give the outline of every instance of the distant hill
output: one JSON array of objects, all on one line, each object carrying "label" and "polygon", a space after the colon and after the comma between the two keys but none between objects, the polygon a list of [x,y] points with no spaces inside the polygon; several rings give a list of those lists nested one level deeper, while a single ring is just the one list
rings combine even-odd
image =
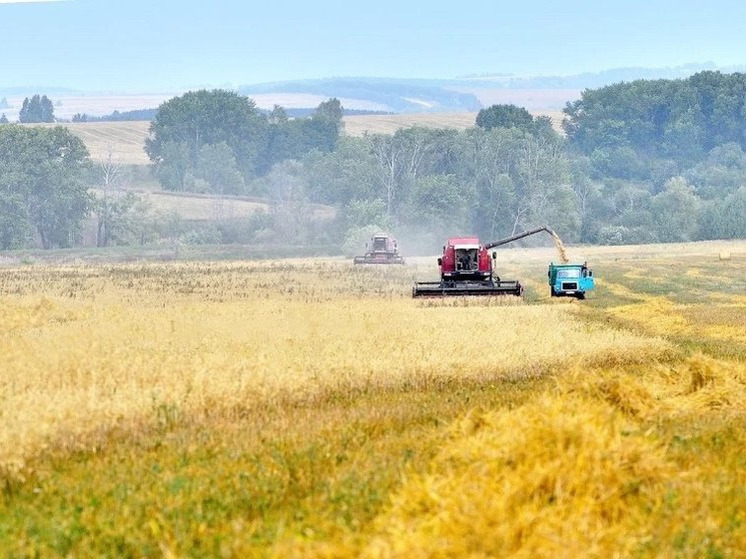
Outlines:
[{"label": "distant hill", "polygon": [[[152,121],[156,116],[158,109],[152,108],[120,112],[116,110],[107,115],[99,116],[93,116],[85,113],[73,115],[72,122],[115,122],[138,121]],[[316,110],[316,108],[290,108],[285,111],[288,118],[305,118],[311,116]],[[365,110],[343,109],[343,116],[387,115],[396,114],[390,112]],[[269,113],[269,110],[264,109],[264,113]]]},{"label": "distant hill", "polygon": [[641,79],[670,79],[685,78],[703,70],[718,70],[724,72],[746,71],[746,66],[719,67],[709,62],[661,68],[628,67],[611,69],[599,72],[560,76],[522,76],[499,74],[468,75],[450,79],[413,79],[354,77],[301,80],[245,85],[239,86],[239,92],[264,102],[273,96],[291,103],[303,102],[304,96],[320,99],[337,96],[345,107],[374,109],[399,113],[431,113],[472,112],[496,103],[511,103],[532,110],[562,109],[566,102],[579,98],[583,89],[593,89],[620,82]]},{"label": "distant hill", "polygon": [[88,115],[87,113],[77,114],[73,116],[72,122],[112,122],[135,121],[149,121],[153,120],[157,112],[157,108],[142,109],[120,112],[116,110],[107,115],[99,116]]},{"label": "distant hill", "polygon": [[[746,72],[746,66],[719,67],[710,61],[663,68],[615,68],[599,72],[560,76],[524,76],[495,73],[472,74],[453,78],[414,79],[359,77],[343,77],[240,85],[236,91],[252,98],[261,110],[271,110],[274,105],[283,106],[291,117],[306,116],[323,101],[336,96],[342,103],[346,116],[361,115],[444,113],[471,113],[493,104],[514,104],[532,111],[561,110],[567,102],[578,99],[584,89],[594,89],[620,82],[641,79],[670,79],[685,78],[704,70],[714,70],[724,72]],[[90,120],[114,121],[151,119],[157,107],[163,102],[186,91],[138,94],[82,92],[51,86],[0,88],[0,99],[6,96],[9,107],[2,110],[10,121],[14,121],[25,97],[36,93],[47,94],[55,103],[55,117],[70,121],[75,114],[87,114]]]},{"label": "distant hill", "polygon": [[676,79],[685,78],[702,71],[719,71],[724,73],[741,72],[746,71],[746,65],[719,67],[710,61],[705,63],[695,63],[672,67],[657,68],[631,67],[616,68],[592,73],[591,72],[562,76],[535,76],[493,75],[487,74],[462,76],[454,80],[448,80],[450,84],[458,83],[462,86],[477,87],[483,86],[522,89],[588,89],[598,88],[615,83],[632,81],[640,79]]},{"label": "distant hill", "polygon": [[482,106],[476,96],[470,93],[463,93],[442,87],[427,80],[415,81],[380,78],[331,78],[327,79],[290,81],[240,86],[239,93],[252,97],[263,95],[280,94],[304,94],[320,96],[326,98],[335,97],[341,100],[343,106],[355,109],[367,109],[399,113],[414,112],[435,112],[478,111]]}]

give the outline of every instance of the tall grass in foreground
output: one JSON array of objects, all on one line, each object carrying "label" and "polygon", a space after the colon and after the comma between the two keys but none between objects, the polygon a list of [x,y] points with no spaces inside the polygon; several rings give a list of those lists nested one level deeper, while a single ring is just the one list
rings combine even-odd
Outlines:
[{"label": "tall grass in foreground", "polygon": [[[738,557],[746,545],[744,470],[746,460],[738,448],[746,441],[746,371],[743,367],[697,355],[676,366],[633,367],[634,374],[605,368],[591,377],[580,367],[559,378],[555,389],[518,408],[468,414],[451,425],[449,438],[425,471],[409,476],[365,535],[350,535],[335,543],[298,539],[281,543],[272,551],[275,557],[463,557],[467,556],[544,557]],[[703,419],[703,427],[691,428]]]}]

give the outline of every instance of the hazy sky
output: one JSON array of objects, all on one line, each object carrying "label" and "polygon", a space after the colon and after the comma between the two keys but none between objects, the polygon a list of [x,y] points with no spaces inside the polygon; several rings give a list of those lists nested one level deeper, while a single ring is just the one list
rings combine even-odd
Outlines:
[{"label": "hazy sky", "polygon": [[352,76],[447,78],[476,73],[508,73],[520,75],[564,75],[629,66],[660,67],[710,61],[720,66],[746,64],[746,1],[629,0],[614,2],[567,0],[562,2],[475,0],[470,2],[386,0],[365,3],[324,0],[268,0],[250,3],[243,0],[133,0],[127,1],[77,0],[8,2],[0,0],[1,58],[0,87],[44,85],[95,91],[160,92],[199,86],[222,86],[291,79]]}]

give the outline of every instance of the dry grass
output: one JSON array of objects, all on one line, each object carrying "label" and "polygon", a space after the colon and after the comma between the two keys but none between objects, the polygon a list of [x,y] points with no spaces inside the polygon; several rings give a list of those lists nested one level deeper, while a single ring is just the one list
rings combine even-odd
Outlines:
[{"label": "dry grass", "polygon": [[[351,136],[361,136],[366,133],[392,134],[401,128],[416,126],[428,128],[439,128],[463,130],[475,126],[477,112],[466,112],[464,113],[430,113],[383,115],[353,115],[344,117],[344,132]],[[562,132],[561,126],[562,118],[562,111],[544,110],[530,110],[531,114],[535,117],[540,116],[547,116],[551,118],[553,126],[558,132]]]},{"label": "dry grass", "polygon": [[463,113],[447,113],[439,114],[423,113],[384,115],[353,115],[343,117],[344,133],[351,136],[361,136],[366,133],[377,134],[392,134],[401,128],[416,126],[431,128],[441,128],[461,130],[475,126],[476,113],[467,112]]},{"label": "dry grass", "polygon": [[[145,140],[148,136],[150,123],[146,121],[129,121],[121,122],[61,123],[84,142],[94,163],[108,159],[110,152],[113,160],[126,165],[147,165],[151,163],[144,150]],[[27,126],[56,126],[60,124],[35,124]]]},{"label": "dry grass", "polygon": [[[486,382],[499,379],[528,377],[578,361],[589,363],[640,360],[667,352],[667,344],[604,328],[589,331],[573,315],[569,307],[502,306],[498,317],[471,307],[423,307],[420,302],[399,297],[362,299],[353,294],[370,275],[349,276],[349,264],[292,266],[279,270],[283,282],[266,273],[261,264],[225,264],[126,267],[59,270],[74,300],[49,293],[64,286],[49,284],[47,274],[20,274],[15,281],[50,295],[5,300],[2,352],[7,358],[2,390],[6,407],[0,439],[0,464],[8,471],[22,471],[24,462],[60,438],[73,449],[87,448],[87,432],[98,432],[148,416],[155,404],[176,405],[186,410],[230,410],[247,402],[308,401],[332,392],[396,389],[406,385],[426,385],[450,379]],[[323,290],[313,286],[318,276],[331,277],[337,285]],[[389,284],[391,295],[399,286]]]},{"label": "dry grass", "polygon": [[[84,141],[94,161],[99,161],[106,158],[110,151],[115,159],[129,165],[146,165],[150,162],[144,150],[145,140],[148,136],[149,122],[141,121],[119,122],[62,123]],[[415,126],[431,128],[446,128],[462,130],[475,125],[476,113],[422,113],[418,114],[375,115],[359,115],[347,116],[343,118],[345,134],[352,136],[361,136],[365,133],[393,134],[400,128]],[[562,116],[560,111],[535,110],[530,112],[535,116],[543,115],[551,118],[556,129],[561,132],[561,124]]]},{"label": "dry grass", "polygon": [[[0,278],[0,349],[7,363],[0,385],[0,451],[5,489],[0,500],[0,554],[49,556],[476,557],[731,557],[746,547],[746,415],[746,343],[736,330],[743,324],[743,241],[728,243],[731,260],[720,262],[718,243],[657,247],[565,247],[572,261],[581,250],[595,269],[599,288],[585,302],[460,300],[431,304],[409,298],[411,281],[433,267],[432,262],[382,269],[326,260],[216,263],[5,267]],[[498,263],[513,269],[522,281],[543,277],[555,248],[502,251]],[[706,292],[716,271],[718,292]]]},{"label": "dry grass", "polygon": [[[175,213],[182,219],[189,220],[210,220],[227,219],[251,216],[258,212],[268,213],[272,208],[268,202],[255,201],[229,196],[222,197],[218,196],[179,193],[164,191],[150,191],[123,189],[111,191],[109,196],[122,196],[128,192],[134,192],[145,199],[153,209],[164,214]],[[321,218],[333,216],[334,208],[319,205],[314,211],[314,215]],[[98,189],[91,189],[91,192],[101,196],[103,191]]]},{"label": "dry grass", "polygon": [[394,498],[389,509],[376,520],[377,533],[362,548],[360,557],[433,557],[492,556],[497,549],[502,556],[549,557],[584,557],[635,556],[648,537],[647,519],[661,506],[657,499],[675,470],[666,460],[664,448],[642,433],[620,436],[628,426],[625,418],[603,403],[545,397],[518,410],[469,416],[453,425],[453,436],[424,475],[414,476]]}]

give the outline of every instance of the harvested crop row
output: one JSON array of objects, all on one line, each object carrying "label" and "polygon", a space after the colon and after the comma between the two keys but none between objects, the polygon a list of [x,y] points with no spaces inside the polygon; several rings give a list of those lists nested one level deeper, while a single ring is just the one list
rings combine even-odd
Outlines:
[{"label": "harvested crop row", "polygon": [[[590,328],[580,322],[569,307],[502,306],[490,312],[475,312],[472,307],[426,307],[409,300],[357,298],[337,294],[332,300],[278,295],[284,284],[266,288],[269,298],[243,299],[245,279],[231,266],[179,267],[175,285],[212,285],[209,299],[168,289],[167,267],[145,268],[134,278],[141,286],[136,290],[120,286],[124,280],[117,270],[90,271],[92,278],[81,280],[82,298],[7,297],[0,346],[7,361],[0,389],[5,405],[0,420],[0,463],[7,475],[21,475],[28,460],[50,448],[89,449],[109,430],[154,421],[163,407],[176,407],[183,413],[229,414],[264,407],[274,402],[309,401],[330,393],[421,386],[447,379],[483,380],[535,376],[579,362],[606,364],[643,361],[669,352],[667,343],[608,328]],[[288,268],[286,275],[301,291],[311,285],[307,268]],[[218,300],[219,285],[227,286]]]}]

